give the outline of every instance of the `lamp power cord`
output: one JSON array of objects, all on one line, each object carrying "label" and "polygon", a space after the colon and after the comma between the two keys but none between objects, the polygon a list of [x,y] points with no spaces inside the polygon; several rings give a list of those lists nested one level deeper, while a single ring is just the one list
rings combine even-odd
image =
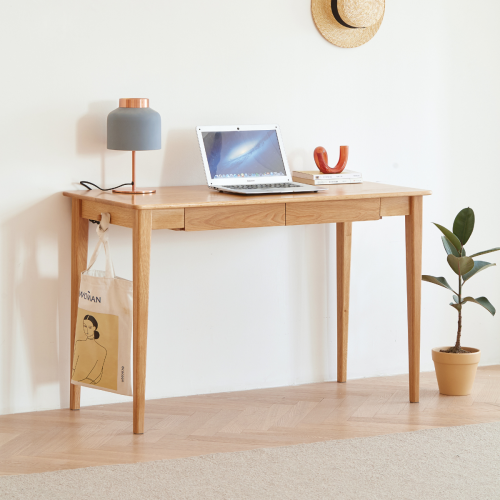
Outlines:
[{"label": "lamp power cord", "polygon": [[87,185],[89,185],[93,186],[98,189],[102,191],[108,191],[112,190],[117,189],[124,186],[133,186],[133,183],[125,183],[121,185],[114,187],[106,189],[104,189],[89,181],[80,181],[80,184],[87,188],[88,190],[92,190],[93,189]]},{"label": "lamp power cord", "polygon": [[[104,189],[89,181],[80,181],[80,184],[87,188],[88,190],[92,190],[93,189],[87,185],[89,185],[93,186],[98,189],[104,192],[119,188],[125,186],[133,186],[133,183],[125,183],[121,185],[112,188]],[[100,221],[93,220],[89,219],[89,223],[90,222],[94,224],[100,224]]]}]

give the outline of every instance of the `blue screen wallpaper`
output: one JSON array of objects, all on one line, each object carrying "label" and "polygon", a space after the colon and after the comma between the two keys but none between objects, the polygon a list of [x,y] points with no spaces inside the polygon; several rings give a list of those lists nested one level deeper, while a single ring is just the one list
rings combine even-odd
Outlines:
[{"label": "blue screen wallpaper", "polygon": [[286,174],[277,137],[276,130],[262,130],[260,131],[240,131],[206,132],[202,133],[206,154],[212,179],[230,178],[253,177],[285,176]]}]

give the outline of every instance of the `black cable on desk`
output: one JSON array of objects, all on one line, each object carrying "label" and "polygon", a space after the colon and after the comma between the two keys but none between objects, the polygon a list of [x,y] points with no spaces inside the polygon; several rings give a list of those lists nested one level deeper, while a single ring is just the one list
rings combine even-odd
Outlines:
[{"label": "black cable on desk", "polygon": [[87,188],[88,190],[92,190],[93,189],[86,184],[88,184],[93,186],[102,191],[107,191],[117,189],[121,187],[130,185],[133,186],[133,183],[127,183],[114,187],[106,189],[101,188],[95,184],[91,182],[87,181],[80,181],[80,184]]},{"label": "black cable on desk", "polygon": [[[88,184],[93,186],[102,191],[108,191],[120,188],[121,187],[130,185],[133,186],[133,183],[126,183],[112,188],[104,189],[91,182],[87,181],[80,181],[80,184],[87,188],[88,190],[92,190],[93,189],[86,184]],[[90,222],[94,224],[100,224],[100,221],[93,220],[89,219]]]}]

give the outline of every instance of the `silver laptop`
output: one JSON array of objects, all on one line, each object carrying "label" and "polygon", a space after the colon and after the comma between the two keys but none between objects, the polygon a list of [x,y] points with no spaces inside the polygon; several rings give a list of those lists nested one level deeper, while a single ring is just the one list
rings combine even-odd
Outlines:
[{"label": "silver laptop", "polygon": [[241,126],[197,126],[197,133],[208,185],[211,188],[221,191],[248,195],[259,194],[294,193],[316,192],[321,190],[314,186],[293,182],[291,174],[283,148],[279,129],[277,125]]}]

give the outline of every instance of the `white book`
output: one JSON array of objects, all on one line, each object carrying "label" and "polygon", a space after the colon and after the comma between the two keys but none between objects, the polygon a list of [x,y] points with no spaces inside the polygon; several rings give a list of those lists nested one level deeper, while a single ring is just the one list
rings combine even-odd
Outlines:
[{"label": "white book", "polygon": [[304,183],[312,185],[324,185],[343,184],[362,183],[362,178],[352,179],[347,178],[341,179],[320,179],[316,180],[300,178],[294,175],[292,176],[293,181],[299,183]]},{"label": "white book", "polygon": [[362,173],[350,170],[345,170],[338,174],[324,174],[317,170],[315,171],[293,171],[292,175],[299,178],[315,180],[322,179],[362,179]]}]

